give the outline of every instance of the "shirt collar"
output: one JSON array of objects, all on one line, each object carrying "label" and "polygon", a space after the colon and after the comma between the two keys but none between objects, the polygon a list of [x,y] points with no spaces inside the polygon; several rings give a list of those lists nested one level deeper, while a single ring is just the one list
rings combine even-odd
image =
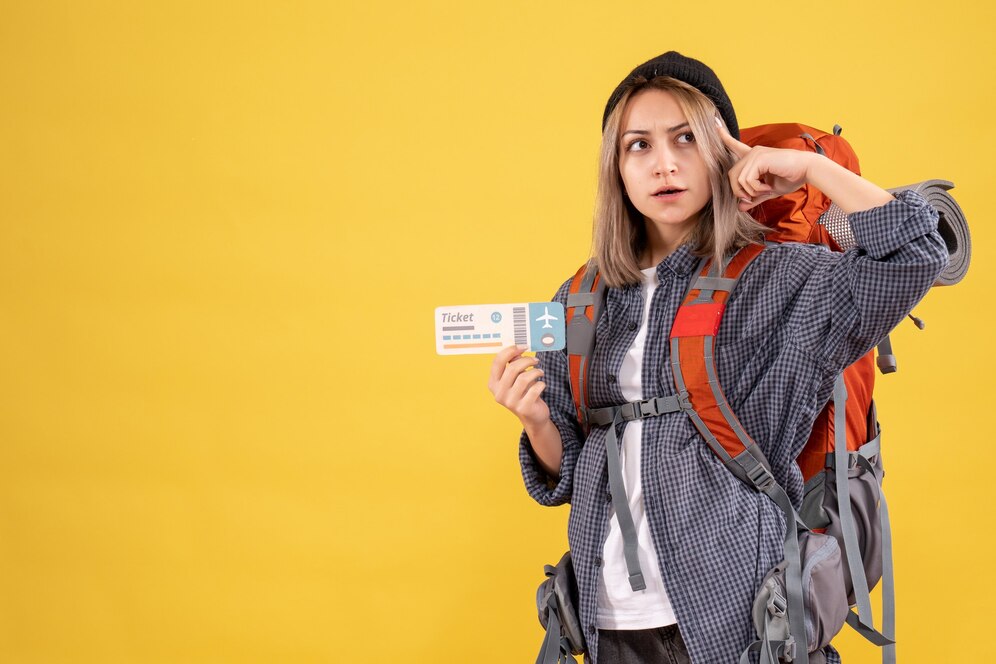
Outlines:
[{"label": "shirt collar", "polygon": [[658,279],[663,282],[666,276],[675,275],[680,276],[684,276],[690,273],[698,263],[700,259],[693,253],[691,245],[686,243],[682,245],[658,264],[657,269]]}]

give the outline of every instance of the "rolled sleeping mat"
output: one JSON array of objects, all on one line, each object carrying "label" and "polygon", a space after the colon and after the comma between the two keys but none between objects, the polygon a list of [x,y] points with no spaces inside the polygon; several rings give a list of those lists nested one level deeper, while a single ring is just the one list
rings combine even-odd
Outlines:
[{"label": "rolled sleeping mat", "polygon": [[[969,231],[964,213],[949,192],[954,186],[950,181],[934,179],[918,183],[889,189],[889,192],[894,194],[904,190],[915,190],[925,198],[939,214],[938,229],[947,246],[949,257],[948,264],[934,283],[935,287],[952,285],[960,281],[968,271],[971,255],[971,244]],[[846,215],[835,203],[819,218],[818,223],[826,226],[827,230],[843,251],[857,245]]]}]

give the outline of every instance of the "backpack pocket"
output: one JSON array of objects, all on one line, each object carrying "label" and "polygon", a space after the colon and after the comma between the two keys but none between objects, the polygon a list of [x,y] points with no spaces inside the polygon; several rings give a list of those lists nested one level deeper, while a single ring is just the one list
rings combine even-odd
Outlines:
[{"label": "backpack pocket", "polygon": [[537,589],[537,606],[539,620],[546,633],[537,661],[546,664],[570,660],[570,655],[581,655],[587,650],[578,612],[578,589],[570,551],[566,551],[556,566],[545,565],[546,578]]},{"label": "backpack pocket", "polygon": [[[860,451],[849,455],[852,465],[848,468],[847,479],[850,508],[854,523],[853,540],[862,565],[869,590],[882,578],[883,566],[883,527],[879,506],[881,495],[881,482],[883,475],[880,458],[877,454],[869,458],[862,455]],[[840,514],[840,492],[835,480],[835,468],[829,468],[810,479],[806,486],[802,509],[800,515],[809,528],[822,529],[837,540],[842,549],[846,549],[847,543],[850,538],[846,536]],[[843,557],[843,568],[848,600],[852,606],[855,602],[853,583],[846,555]]]},{"label": "backpack pocket", "polygon": [[[834,537],[805,530],[799,537],[802,571],[803,601],[808,652],[814,652],[829,644],[831,639],[843,628],[849,609],[843,583],[843,563],[839,546]],[[786,562],[784,561],[769,571],[764,580],[752,606],[752,619],[759,636],[763,641],[776,642],[786,641],[789,636],[789,621],[785,610],[787,605],[786,580]]]}]

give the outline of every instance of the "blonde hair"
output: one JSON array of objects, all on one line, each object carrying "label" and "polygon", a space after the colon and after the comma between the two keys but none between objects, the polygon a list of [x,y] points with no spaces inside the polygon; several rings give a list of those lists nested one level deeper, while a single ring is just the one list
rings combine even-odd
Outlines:
[{"label": "blonde hair", "polygon": [[738,159],[723,142],[717,131],[715,120],[719,115],[713,102],[699,90],[681,81],[668,77],[656,77],[650,80],[640,77],[621,97],[607,118],[602,138],[594,219],[592,259],[608,286],[619,287],[642,282],[639,264],[640,254],[648,247],[644,216],[633,206],[626,194],[619,170],[621,120],[628,101],[638,92],[648,89],[664,90],[672,94],[687,118],[699,150],[708,169],[712,195],[700,214],[698,222],[686,238],[696,256],[711,257],[716,264],[736,249],[761,239],[766,229],[745,212],[740,211],[728,179],[728,172]]}]

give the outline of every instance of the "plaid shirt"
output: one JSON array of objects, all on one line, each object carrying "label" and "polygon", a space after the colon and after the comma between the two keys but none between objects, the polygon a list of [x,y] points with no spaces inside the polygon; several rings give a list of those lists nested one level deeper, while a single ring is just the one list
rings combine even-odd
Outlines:
[{"label": "plaid shirt", "polygon": [[[770,462],[774,475],[798,509],[801,504],[804,483],[795,460],[807,441],[814,420],[832,394],[834,377],[875,346],[923,297],[948,260],[945,245],[937,230],[937,213],[917,192],[903,191],[883,206],[849,215],[859,247],[839,254],[817,245],[785,244],[769,247],[747,268],[727,305],[717,340],[718,375],[729,403]],[[784,517],[774,502],[738,481],[708,447],[684,412],[644,419],[641,472],[646,512],[665,585],[693,663],[731,664],[756,636],[749,612],[764,575],[783,558]],[[520,460],[527,491],[542,505],[572,504],[567,531],[580,593],[579,610],[589,649],[588,662],[597,662],[596,596],[610,507],[604,440],[607,426],[593,427],[586,441],[578,424],[570,391],[566,350],[537,353],[547,386],[543,394],[564,446],[560,478],[549,478],[536,461],[524,431],[520,440]],[[615,377],[637,333],[644,304],[640,285],[606,289],[606,309],[598,322],[590,375],[591,408],[625,403]],[[668,331],[698,261],[686,244],[656,266],[660,284],[651,301],[642,377],[644,398],[674,394],[669,362]],[[570,279],[555,294],[554,300],[565,304]],[[830,661],[839,661],[836,651],[827,648]]]}]

